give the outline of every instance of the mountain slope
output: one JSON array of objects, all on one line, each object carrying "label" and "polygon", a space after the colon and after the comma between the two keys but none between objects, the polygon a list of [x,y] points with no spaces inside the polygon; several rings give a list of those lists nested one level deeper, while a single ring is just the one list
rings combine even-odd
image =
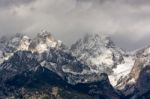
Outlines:
[{"label": "mountain slope", "polygon": [[[0,80],[1,78],[0,85],[0,98],[11,97],[17,98],[18,97],[26,97],[26,99],[28,95],[32,97],[33,96],[34,98],[35,92],[45,92],[45,96],[49,94],[46,94],[48,90],[53,90],[53,88],[58,88],[60,97],[64,97],[64,99],[70,99],[62,95],[69,94],[68,91],[70,91],[71,92],[70,97],[78,97],[78,99],[85,97],[90,99],[90,97],[93,98],[98,99],[95,97],[103,97],[103,99],[108,99],[105,97],[114,97],[114,99],[121,99],[119,98],[124,96],[118,92],[114,89],[113,88],[109,82],[107,75],[108,74],[101,74],[101,80],[93,82],[85,83],[80,83],[76,84],[68,83],[67,79],[66,78],[71,76],[70,80],[75,78],[73,77],[81,77],[78,75],[73,75],[69,73],[62,73],[63,75],[61,76],[57,74],[61,71],[56,71],[50,70],[50,69],[40,65],[39,61],[37,61],[37,54],[35,54],[29,51],[19,51],[15,53],[14,54],[14,55],[8,59],[8,60],[1,64],[0,73]],[[50,96],[56,97],[58,97],[53,94],[51,92],[48,97],[52,97]],[[43,88],[48,88],[47,91],[44,91]],[[42,97],[44,95],[39,93],[38,95]],[[28,90],[29,92],[23,93],[27,91]],[[33,94],[28,93],[31,92]]]},{"label": "mountain slope", "polygon": [[123,87],[122,89],[122,93],[123,92],[125,96],[133,97],[135,99],[149,99],[150,97],[150,84],[149,86],[150,80],[150,73],[149,75],[150,71],[150,54],[148,50],[149,50],[149,47],[146,47],[136,52],[136,55],[135,62],[129,74],[125,76],[122,80],[118,85],[118,88]]}]

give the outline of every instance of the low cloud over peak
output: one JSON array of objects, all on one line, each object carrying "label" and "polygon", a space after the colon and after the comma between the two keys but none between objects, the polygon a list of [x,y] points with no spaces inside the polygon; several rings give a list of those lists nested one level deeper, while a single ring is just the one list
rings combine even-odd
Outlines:
[{"label": "low cloud over peak", "polygon": [[69,45],[82,36],[86,33],[103,33],[110,34],[114,39],[118,45],[126,49],[135,49],[149,43],[149,39],[146,37],[150,36],[150,18],[149,20],[150,14],[149,15],[150,7],[150,0],[1,0],[0,3],[0,33],[1,35],[5,34],[9,34],[19,32],[27,33],[29,35],[33,35],[33,33],[37,33],[43,29],[45,29],[53,33],[56,37],[60,39]]}]

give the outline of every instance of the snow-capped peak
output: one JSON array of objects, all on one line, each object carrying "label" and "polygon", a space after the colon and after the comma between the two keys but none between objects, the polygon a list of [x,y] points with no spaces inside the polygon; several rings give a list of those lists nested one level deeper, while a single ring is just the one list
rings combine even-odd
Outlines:
[{"label": "snow-capped peak", "polygon": [[9,59],[9,57],[13,55],[16,51],[30,51],[35,52],[42,53],[49,50],[50,48],[54,48],[58,49],[62,47],[62,42],[60,40],[56,40],[51,34],[51,33],[46,31],[42,31],[42,32],[37,34],[37,36],[33,39],[32,39],[29,37],[23,34],[19,33],[18,33],[11,37],[7,38],[3,37],[4,38],[0,39],[0,63],[1,63],[5,60]]},{"label": "snow-capped peak", "polygon": [[90,66],[91,70],[98,73],[102,72],[111,73],[112,69],[112,68],[117,67],[115,66],[123,61],[122,51],[123,52],[120,48],[116,47],[115,45],[110,38],[105,35],[95,34],[86,34],[84,38],[79,40],[74,44],[72,45],[71,49],[74,55],[85,62]]},{"label": "snow-capped peak", "polygon": [[109,46],[114,46],[113,42],[110,40],[110,38],[105,35],[95,34],[87,34],[84,36],[85,37],[81,39],[76,42],[72,47],[77,45],[75,44],[85,45],[80,47],[85,47],[81,49],[89,48],[87,49],[95,47],[97,48],[99,45],[99,47],[103,46],[107,47],[107,46],[111,47]]},{"label": "snow-capped peak", "polygon": [[31,39],[27,36],[23,36],[21,40],[19,45],[18,50],[28,50],[29,46],[31,42]]},{"label": "snow-capped peak", "polygon": [[41,53],[48,50],[50,48],[59,48],[62,44],[63,43],[59,40],[57,40],[50,34],[52,33],[45,31],[40,32],[42,33],[38,33],[37,38],[35,38],[36,42],[35,40],[36,44],[35,51],[39,52],[40,53]]}]

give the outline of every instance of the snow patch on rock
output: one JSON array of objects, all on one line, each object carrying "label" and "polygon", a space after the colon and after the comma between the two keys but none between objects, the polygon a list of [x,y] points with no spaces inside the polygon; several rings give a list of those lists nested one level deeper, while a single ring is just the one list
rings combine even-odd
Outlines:
[{"label": "snow patch on rock", "polygon": [[117,65],[117,67],[113,69],[113,74],[111,75],[109,75],[110,83],[114,86],[116,86],[118,81],[119,81],[120,78],[124,78],[125,76],[129,75],[129,74],[131,71],[133,67],[134,63],[135,62],[133,57],[124,57],[124,61],[126,61],[122,64]]}]

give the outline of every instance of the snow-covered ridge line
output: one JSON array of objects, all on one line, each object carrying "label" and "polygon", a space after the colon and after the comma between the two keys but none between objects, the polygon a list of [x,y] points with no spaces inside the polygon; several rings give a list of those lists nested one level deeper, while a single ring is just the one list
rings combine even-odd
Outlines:
[{"label": "snow-covered ridge line", "polygon": [[[95,34],[86,34],[85,37],[79,40],[74,44],[73,44],[71,48],[66,50],[69,52],[75,57],[76,57],[79,62],[87,66],[80,67],[74,66],[69,64],[69,66],[67,65],[59,67],[63,70],[60,72],[69,73],[73,75],[89,75],[93,73],[98,75],[102,73],[107,73],[110,79],[111,85],[116,86],[119,80],[129,74],[133,66],[134,62],[136,58],[136,52],[134,52],[134,54],[123,51],[121,48],[117,47],[111,39],[112,38],[105,36],[107,35]],[[39,35],[33,39],[31,39],[27,36],[23,35],[17,35],[13,37],[13,38],[9,40],[3,41],[3,43],[0,43],[1,47],[0,48],[0,60],[1,64],[4,60],[10,59],[8,58],[13,55],[16,51],[31,51],[32,53],[36,52],[42,56],[42,54],[46,54],[45,56],[49,58],[55,57],[57,56],[58,61],[54,59],[54,60],[58,62],[63,60],[73,62],[71,59],[66,58],[65,53],[62,57],[60,52],[63,51],[65,51],[64,48],[65,47],[61,41],[54,38],[49,32],[45,31],[42,32],[37,34]],[[57,71],[56,67],[51,64],[57,64],[54,62],[45,61],[47,59],[43,59],[41,63],[44,61],[47,62],[44,64],[48,69],[52,69],[53,68],[57,73]],[[59,52],[58,52],[54,50],[52,54],[49,54],[50,49],[57,50],[61,51]],[[145,54],[144,55],[148,53],[149,55],[149,48],[148,50],[144,50]],[[83,70],[81,70],[81,67],[82,67]],[[77,64],[75,65],[80,65],[78,64]],[[85,79],[87,80],[88,79],[84,78]],[[77,69],[75,70],[72,69]],[[76,71],[81,71],[79,72]]]},{"label": "snow-covered ridge line", "polygon": [[8,60],[8,57],[12,56],[13,53],[20,50],[23,51],[29,51],[41,53],[48,50],[50,48],[60,48],[62,46],[62,42],[60,40],[56,40],[51,34],[51,33],[46,31],[42,31],[42,32],[37,34],[37,36],[33,39],[32,39],[29,37],[23,34],[21,34],[17,33],[17,34],[13,36],[8,38],[6,37],[2,37],[0,40],[0,49],[1,53],[0,55],[1,59],[0,60],[6,60],[5,58],[7,57]]}]

